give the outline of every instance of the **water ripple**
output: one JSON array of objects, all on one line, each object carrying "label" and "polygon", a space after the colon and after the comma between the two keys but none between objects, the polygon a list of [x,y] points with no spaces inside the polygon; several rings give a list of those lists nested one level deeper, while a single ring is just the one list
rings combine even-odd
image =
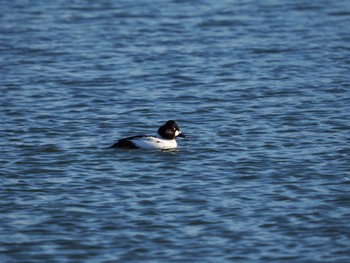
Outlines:
[{"label": "water ripple", "polygon": [[[0,259],[4,262],[59,262],[63,261],[112,262],[234,261],[265,262],[348,262],[349,235],[348,188],[350,180],[349,157],[349,93],[348,2],[316,3],[278,1],[233,3],[227,0],[214,4],[206,0],[196,2],[176,1],[152,1],[141,5],[127,1],[101,1],[87,4],[81,1],[28,2],[17,0],[5,4],[0,19],[0,69],[2,84],[0,93],[1,145],[0,231]],[[173,151],[125,151],[106,148],[118,138],[140,134],[155,134],[159,125],[168,119],[176,119],[188,138],[178,140],[179,148]]]}]

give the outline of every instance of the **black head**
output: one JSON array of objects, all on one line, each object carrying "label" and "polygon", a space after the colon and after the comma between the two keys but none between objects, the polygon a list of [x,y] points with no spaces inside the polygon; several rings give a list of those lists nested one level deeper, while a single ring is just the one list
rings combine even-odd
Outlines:
[{"label": "black head", "polygon": [[180,137],[184,137],[184,136],[181,132],[177,124],[174,120],[168,120],[167,122],[158,129],[158,134],[162,137],[166,139],[174,139],[179,136]]}]

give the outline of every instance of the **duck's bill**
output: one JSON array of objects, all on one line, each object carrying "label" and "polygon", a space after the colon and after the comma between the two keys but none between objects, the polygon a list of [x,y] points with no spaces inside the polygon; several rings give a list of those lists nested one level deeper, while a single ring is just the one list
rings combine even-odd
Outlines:
[{"label": "duck's bill", "polygon": [[186,137],[183,133],[178,133],[180,134],[176,137]]}]

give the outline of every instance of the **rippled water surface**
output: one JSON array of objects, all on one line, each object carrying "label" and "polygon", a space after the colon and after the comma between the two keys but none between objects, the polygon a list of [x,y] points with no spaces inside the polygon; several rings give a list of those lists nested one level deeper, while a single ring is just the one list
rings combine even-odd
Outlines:
[{"label": "rippled water surface", "polygon": [[[255,1],[162,1],[82,1],[36,1],[15,0],[2,2],[0,18],[0,115],[1,121],[0,184],[0,262],[350,262],[350,2],[345,0],[289,1],[285,0]],[[154,134],[160,125],[168,119],[176,119],[187,138],[178,140],[179,148],[173,151],[113,150],[106,148],[118,138],[141,134]]]}]

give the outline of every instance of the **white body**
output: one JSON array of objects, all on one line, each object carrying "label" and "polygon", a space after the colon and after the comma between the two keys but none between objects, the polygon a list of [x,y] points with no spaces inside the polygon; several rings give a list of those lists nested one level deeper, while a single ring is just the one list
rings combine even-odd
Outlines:
[{"label": "white body", "polygon": [[159,137],[147,136],[148,137],[143,137],[131,139],[130,141],[136,145],[138,147],[142,149],[170,149],[177,148],[177,143],[175,139],[172,140],[160,138]]}]

